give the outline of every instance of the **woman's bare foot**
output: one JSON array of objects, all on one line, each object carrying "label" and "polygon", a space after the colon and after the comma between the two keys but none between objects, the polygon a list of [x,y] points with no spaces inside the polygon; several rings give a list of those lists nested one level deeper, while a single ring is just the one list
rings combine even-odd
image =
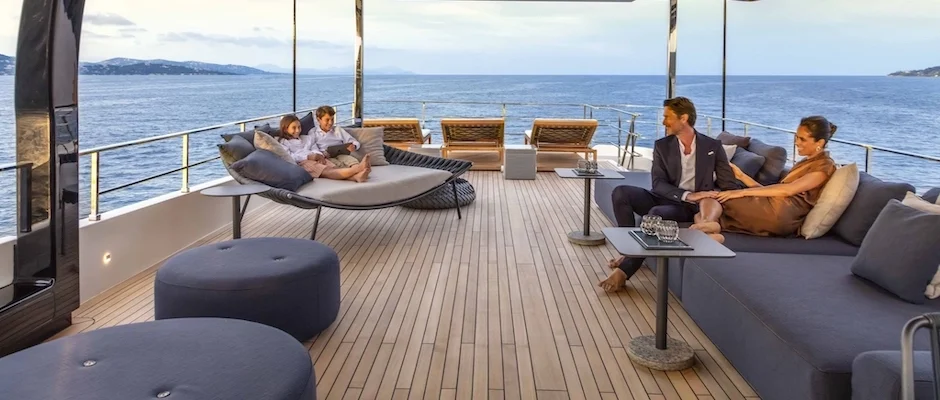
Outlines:
[{"label": "woman's bare foot", "polygon": [[615,292],[619,290],[624,287],[627,277],[625,273],[620,269],[616,267],[609,275],[605,280],[598,282],[598,286],[602,288],[608,292]]},{"label": "woman's bare foot", "polygon": [[611,259],[608,264],[609,269],[615,269],[617,268],[625,261],[626,257],[621,255],[621,256],[616,259]]},{"label": "woman's bare foot", "polygon": [[352,177],[352,179],[359,183],[366,182],[364,181],[368,180],[369,172],[371,171],[367,170],[363,169],[363,170]]},{"label": "woman's bare foot", "polygon": [[370,154],[366,154],[360,162],[361,166],[362,164],[365,171],[371,171],[371,156]]},{"label": "woman's bare foot", "polygon": [[725,237],[721,234],[708,234],[708,236],[717,242],[721,244],[723,244],[725,240]]},{"label": "woman's bare foot", "polygon": [[691,225],[689,229],[696,229],[708,234],[717,234],[721,232],[721,227],[719,223],[711,221],[706,221],[708,222],[703,222]]}]

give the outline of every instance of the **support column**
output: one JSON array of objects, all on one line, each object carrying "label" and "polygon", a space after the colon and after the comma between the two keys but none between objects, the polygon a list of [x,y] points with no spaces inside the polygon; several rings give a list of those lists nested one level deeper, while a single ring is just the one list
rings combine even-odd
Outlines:
[{"label": "support column", "polygon": [[363,81],[363,57],[364,53],[363,42],[363,0],[355,0],[356,37],[355,48],[354,95],[353,93],[352,115],[354,125],[361,125],[362,121]]},{"label": "support column", "polygon": [[297,0],[293,0],[293,17],[292,21],[293,31],[293,37],[292,41],[293,51],[292,94],[293,111],[296,113],[298,109],[297,104]]},{"label": "support column", "polygon": [[670,0],[670,16],[668,38],[667,49],[668,53],[667,58],[667,98],[671,98],[675,97],[676,76],[677,48],[677,4],[678,0]]},{"label": "support column", "polygon": [[726,131],[726,88],[727,64],[726,60],[727,56],[727,22],[728,0],[724,0],[723,9],[723,41],[722,64],[722,114],[721,112],[722,122],[721,126],[722,132]]},{"label": "support column", "polygon": [[0,306],[0,357],[39,343],[71,324],[71,312],[79,307],[78,179],[79,143],[77,79],[79,46],[84,0],[37,0],[23,2],[18,38],[15,79],[16,159],[18,164],[32,164],[19,173],[17,179],[18,234],[14,262],[14,283],[0,290],[13,296],[0,296],[6,299]]}]

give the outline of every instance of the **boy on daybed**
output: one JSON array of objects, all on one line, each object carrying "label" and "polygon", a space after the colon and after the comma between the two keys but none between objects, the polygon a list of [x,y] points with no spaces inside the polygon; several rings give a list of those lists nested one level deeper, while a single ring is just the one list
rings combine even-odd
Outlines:
[{"label": "boy on daybed", "polygon": [[326,131],[315,128],[307,135],[301,135],[301,122],[295,115],[286,115],[281,119],[278,140],[288,151],[295,162],[302,167],[315,178],[321,177],[338,180],[352,180],[358,182],[366,181],[371,171],[370,155],[366,153],[361,162],[349,154],[359,148],[359,143],[341,128],[332,126],[335,113],[331,107],[325,106],[317,108],[316,115],[321,125]]}]

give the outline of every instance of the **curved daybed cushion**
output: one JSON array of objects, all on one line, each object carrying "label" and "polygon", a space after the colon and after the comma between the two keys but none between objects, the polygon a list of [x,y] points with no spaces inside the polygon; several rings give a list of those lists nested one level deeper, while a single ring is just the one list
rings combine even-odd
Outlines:
[{"label": "curved daybed cushion", "polygon": [[321,178],[316,179],[300,188],[297,193],[303,196],[326,203],[353,206],[372,206],[392,203],[408,199],[426,192],[445,183],[453,174],[448,171],[428,168],[399,165],[388,165],[384,166],[373,166],[368,180],[362,183],[346,180],[341,181]]}]

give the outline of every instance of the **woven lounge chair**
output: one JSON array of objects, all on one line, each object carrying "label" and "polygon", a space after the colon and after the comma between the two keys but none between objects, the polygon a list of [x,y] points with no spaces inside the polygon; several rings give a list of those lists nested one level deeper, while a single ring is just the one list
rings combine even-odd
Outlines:
[{"label": "woven lounge chair", "polygon": [[535,119],[531,130],[525,131],[525,144],[530,144],[536,147],[538,152],[584,153],[587,160],[589,155],[593,155],[593,161],[597,162],[597,151],[589,146],[598,125],[598,121],[594,119]]},{"label": "woven lounge chair", "polygon": [[443,142],[441,149],[442,157],[447,158],[450,151],[496,150],[499,154],[499,163],[502,164],[504,155],[503,150],[504,140],[505,122],[504,118],[470,118],[468,119],[442,119],[441,123]]},{"label": "woven lounge chair", "polygon": [[418,118],[387,118],[383,119],[371,119],[363,120],[362,127],[366,128],[371,127],[384,127],[384,136],[383,140],[386,144],[399,149],[407,150],[413,145],[420,145],[426,143],[431,144],[431,135],[429,129],[422,129]]},{"label": "woven lounge chair", "polygon": [[[304,209],[316,209],[317,211],[310,239],[315,240],[322,207],[347,210],[373,210],[402,205],[422,198],[448,185],[452,188],[458,219],[462,218],[458,199],[457,178],[472,168],[472,163],[464,160],[451,160],[414,153],[383,145],[384,155],[390,166],[373,166],[369,181],[360,183],[319,178],[299,188],[297,192],[279,188],[273,188],[259,195],[275,202],[289,205]],[[257,182],[242,176],[230,168],[230,162],[223,156],[223,163],[231,176],[240,184],[257,184]]]}]

